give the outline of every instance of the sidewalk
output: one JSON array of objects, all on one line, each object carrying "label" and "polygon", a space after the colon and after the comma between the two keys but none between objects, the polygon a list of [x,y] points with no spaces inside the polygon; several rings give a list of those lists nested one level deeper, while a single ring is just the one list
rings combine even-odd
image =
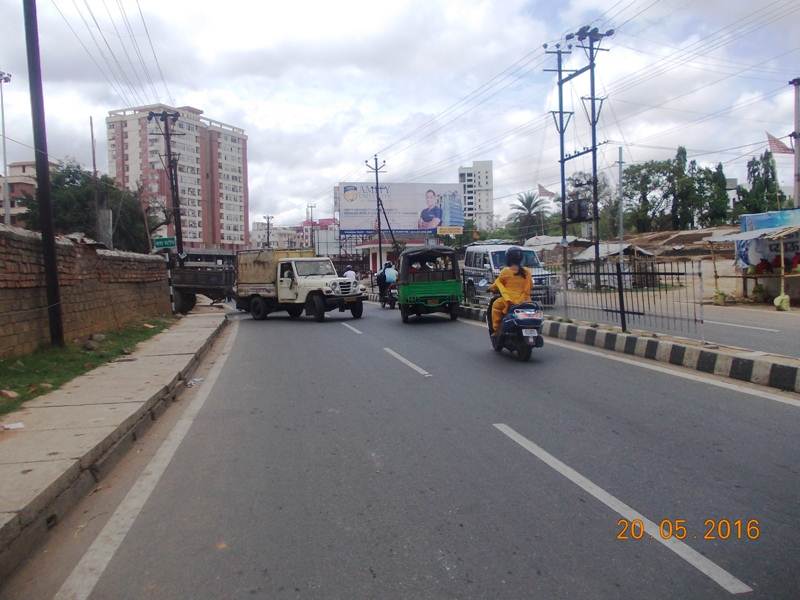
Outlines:
[{"label": "sidewalk", "polygon": [[133,353],[76,378],[59,389],[29,401],[19,410],[1,418],[4,424],[22,422],[23,429],[0,430],[0,579],[14,568],[71,506],[87,493],[113,464],[164,410],[175,397],[179,386],[187,379],[226,322],[223,313],[201,313],[187,316],[167,330],[142,343]]}]

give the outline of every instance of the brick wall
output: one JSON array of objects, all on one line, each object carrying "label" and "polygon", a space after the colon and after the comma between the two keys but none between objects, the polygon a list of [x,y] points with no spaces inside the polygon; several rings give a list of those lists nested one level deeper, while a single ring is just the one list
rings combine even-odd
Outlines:
[{"label": "brick wall", "polygon": [[[66,341],[78,340],[94,333],[118,328],[135,319],[168,314],[170,309],[165,263],[162,257],[98,249],[63,238],[57,238],[57,250],[62,309]],[[26,230],[0,225],[0,357],[24,354],[49,341],[46,294],[40,234]]]}]

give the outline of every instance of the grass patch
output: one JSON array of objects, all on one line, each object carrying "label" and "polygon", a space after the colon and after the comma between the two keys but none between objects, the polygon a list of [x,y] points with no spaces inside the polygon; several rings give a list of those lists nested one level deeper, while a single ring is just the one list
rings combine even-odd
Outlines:
[{"label": "grass patch", "polygon": [[132,324],[122,329],[106,333],[97,350],[91,351],[83,349],[82,345],[68,344],[63,348],[44,347],[25,356],[0,359],[0,389],[11,390],[18,393],[19,397],[12,400],[0,397],[0,415],[14,411],[26,401],[55,389],[76,377],[112,360],[132,351],[137,344],[152,337],[167,328],[176,321],[171,318],[154,318],[145,322],[153,328],[144,327],[144,322]]}]

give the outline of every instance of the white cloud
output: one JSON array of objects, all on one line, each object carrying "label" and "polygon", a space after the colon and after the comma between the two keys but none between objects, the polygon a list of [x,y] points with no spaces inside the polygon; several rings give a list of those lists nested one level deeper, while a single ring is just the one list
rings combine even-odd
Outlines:
[{"label": "white cloud", "polygon": [[[541,69],[554,67],[554,58],[537,58],[542,44],[605,14],[597,25],[621,27],[598,62],[598,92],[608,89],[610,98],[602,113],[600,139],[630,141],[626,161],[670,157],[679,143],[694,151],[722,149],[763,139],[765,128],[780,136],[791,130],[792,94],[787,82],[798,59],[787,31],[797,17],[791,0],[764,7],[745,0],[694,2],[667,0],[656,5],[644,0],[618,2],[575,0],[566,5],[554,1],[486,0],[476,2],[411,0],[388,3],[251,1],[223,4],[198,0],[140,1],[175,103],[201,107],[210,117],[243,127],[248,132],[251,215],[274,214],[279,225],[302,219],[307,202],[317,202],[316,214],[331,213],[330,188],[341,179],[364,176],[363,159],[417,128],[526,54],[526,67],[486,91],[484,103],[460,116],[472,104],[465,104],[386,151],[390,179],[414,176],[442,181],[455,179],[458,165],[481,159],[494,159],[497,197],[558,180],[557,137],[547,111],[556,107],[554,78]],[[124,106],[89,59],[50,2],[39,3],[50,153],[55,157],[73,156],[89,164],[88,115],[94,115],[99,131],[99,164],[106,163],[102,124],[106,111]],[[0,0],[0,36],[3,40],[3,67],[16,75],[6,94],[8,136],[30,143],[31,136],[21,9],[14,0]],[[588,128],[579,97],[588,93],[587,75],[566,89],[566,107],[576,113],[567,136],[567,150],[589,144]],[[123,0],[150,72],[165,99],[134,2]],[[103,68],[107,70],[71,2],[55,0]],[[129,76],[133,78],[101,2],[89,2]],[[512,137],[469,150],[533,119],[536,123]],[[601,168],[612,166],[617,150],[607,145],[601,152]],[[729,176],[742,177],[746,157],[725,166]],[[737,158],[736,150],[698,158],[709,163]],[[30,149],[11,143],[10,159],[29,158]],[[788,163],[779,158],[779,174],[785,183],[792,181]],[[675,48],[696,48],[701,51],[687,63]],[[569,64],[576,69],[586,62],[577,48]],[[586,157],[570,163],[570,169],[589,168]],[[700,120],[735,103],[742,108]],[[505,212],[508,200],[498,201],[497,212]],[[742,66],[756,63],[759,67],[742,74]],[[633,75],[659,74],[646,82]]]}]

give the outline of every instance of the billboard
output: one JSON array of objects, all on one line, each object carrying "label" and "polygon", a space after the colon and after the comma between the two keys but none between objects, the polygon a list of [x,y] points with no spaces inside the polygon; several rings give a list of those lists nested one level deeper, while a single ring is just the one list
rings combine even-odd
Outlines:
[{"label": "billboard", "polygon": [[[461,196],[461,185],[457,183],[442,184],[410,183],[381,183],[379,193],[386,214],[381,213],[381,229],[388,232],[387,217],[392,230],[396,233],[419,233],[426,232],[435,233],[438,227],[463,227],[464,220]],[[336,196],[339,211],[340,229],[341,233],[358,233],[367,234],[375,232],[377,228],[377,214],[375,184],[362,182],[344,182],[339,184]]]}]

